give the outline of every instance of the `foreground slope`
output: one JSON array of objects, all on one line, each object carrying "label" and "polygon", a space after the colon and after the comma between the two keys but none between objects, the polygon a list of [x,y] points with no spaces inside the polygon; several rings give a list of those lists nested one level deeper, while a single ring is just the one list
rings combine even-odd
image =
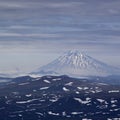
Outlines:
[{"label": "foreground slope", "polygon": [[114,85],[110,85],[98,82],[92,82],[86,79],[79,79],[71,78],[67,76],[47,76],[36,78],[32,78],[28,76],[24,76],[26,77],[20,77],[15,79],[11,82],[4,86],[0,86],[0,119],[3,120],[113,120],[120,119],[120,86]]}]

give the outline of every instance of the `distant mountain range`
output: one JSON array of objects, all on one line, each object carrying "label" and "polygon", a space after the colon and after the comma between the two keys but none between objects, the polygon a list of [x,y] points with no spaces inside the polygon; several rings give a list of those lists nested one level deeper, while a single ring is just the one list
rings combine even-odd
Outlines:
[{"label": "distant mountain range", "polygon": [[101,76],[118,75],[120,72],[120,70],[119,69],[106,64],[89,56],[79,52],[80,51],[74,50],[73,50],[66,52],[66,53],[55,60],[46,65],[41,67],[35,71],[33,72],[32,73],[32,74],[49,75],[68,75],[74,77],[91,76]]}]

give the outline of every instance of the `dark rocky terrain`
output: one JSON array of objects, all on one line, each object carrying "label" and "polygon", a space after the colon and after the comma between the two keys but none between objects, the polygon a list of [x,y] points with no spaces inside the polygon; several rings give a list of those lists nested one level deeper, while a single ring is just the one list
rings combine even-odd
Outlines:
[{"label": "dark rocky terrain", "polygon": [[26,77],[22,77],[16,78],[9,82],[4,85],[0,85],[0,120],[120,120],[120,85],[112,85],[103,83],[98,80],[97,82],[93,80],[93,81],[85,79],[79,79],[71,78],[67,76],[46,76],[35,78],[33,78],[28,76],[24,76]]}]

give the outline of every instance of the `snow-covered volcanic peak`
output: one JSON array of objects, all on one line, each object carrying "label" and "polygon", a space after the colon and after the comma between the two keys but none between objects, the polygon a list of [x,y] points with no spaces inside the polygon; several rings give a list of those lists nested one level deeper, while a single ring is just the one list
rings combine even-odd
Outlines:
[{"label": "snow-covered volcanic peak", "polygon": [[88,57],[88,56],[85,55],[77,51],[70,51],[68,52],[64,55],[59,57],[57,60],[57,62],[58,60],[60,64],[63,65],[67,65],[71,67],[78,68],[80,67],[81,68],[85,67],[87,63],[87,61],[86,61]]},{"label": "snow-covered volcanic peak", "polygon": [[108,65],[93,58],[82,53],[80,53],[80,52],[76,50],[71,50],[73,51],[69,51],[52,62],[38,69],[35,73],[48,74],[55,74],[62,75],[64,74],[69,75],[74,77],[85,76],[105,76],[114,74],[118,71],[115,68]]}]

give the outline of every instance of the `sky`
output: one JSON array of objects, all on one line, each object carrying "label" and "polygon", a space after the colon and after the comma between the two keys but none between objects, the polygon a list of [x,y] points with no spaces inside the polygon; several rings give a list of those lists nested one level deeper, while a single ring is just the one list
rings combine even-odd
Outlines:
[{"label": "sky", "polygon": [[8,72],[28,72],[33,71],[57,58],[60,55],[69,50],[76,49],[88,55],[106,63],[116,67],[120,67],[120,6],[120,0],[0,0],[0,73]]}]

